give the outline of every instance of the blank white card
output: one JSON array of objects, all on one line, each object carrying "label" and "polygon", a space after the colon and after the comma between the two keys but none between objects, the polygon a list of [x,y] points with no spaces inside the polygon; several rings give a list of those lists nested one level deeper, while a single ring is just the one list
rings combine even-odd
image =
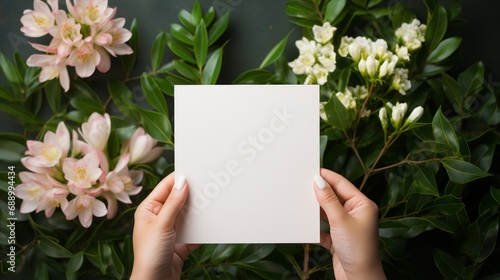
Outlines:
[{"label": "blank white card", "polygon": [[319,174],[319,86],[313,85],[175,85],[175,117],[174,121],[175,139],[175,167],[176,179],[183,174],[189,183],[189,198],[176,220],[177,242],[186,243],[318,243],[320,230],[319,206],[314,195],[314,176]]}]

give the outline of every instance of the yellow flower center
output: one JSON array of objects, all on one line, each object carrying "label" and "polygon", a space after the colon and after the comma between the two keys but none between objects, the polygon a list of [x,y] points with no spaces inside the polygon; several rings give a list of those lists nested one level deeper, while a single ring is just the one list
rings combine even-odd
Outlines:
[{"label": "yellow flower center", "polygon": [[80,166],[75,169],[76,179],[76,181],[82,181],[86,179],[87,177],[87,171],[85,167],[80,167]]},{"label": "yellow flower center", "polygon": [[64,24],[62,30],[61,30],[64,37],[70,39],[70,40],[74,40],[79,34],[73,27],[68,24]]},{"label": "yellow flower center", "polygon": [[38,199],[42,190],[39,186],[35,186],[37,187],[32,187],[27,190],[27,191],[29,195],[32,199]]},{"label": "yellow flower center", "polygon": [[40,155],[45,159],[50,162],[57,160],[59,157],[59,152],[55,146],[51,144],[47,145],[44,145],[41,149]]},{"label": "yellow flower center", "polygon": [[34,21],[38,26],[43,27],[49,26],[49,20],[48,22],[47,18],[40,16],[34,16]]},{"label": "yellow flower center", "polygon": [[92,21],[95,22],[99,20],[99,11],[97,7],[93,5],[90,5],[86,7],[85,12],[86,16]]}]

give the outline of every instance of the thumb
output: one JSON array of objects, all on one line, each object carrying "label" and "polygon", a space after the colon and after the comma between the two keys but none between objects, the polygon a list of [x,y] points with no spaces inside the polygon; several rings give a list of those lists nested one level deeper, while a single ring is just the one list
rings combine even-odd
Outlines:
[{"label": "thumb", "polygon": [[315,183],[315,194],[318,202],[326,214],[328,219],[330,226],[332,226],[340,221],[344,220],[347,216],[347,212],[346,212],[337,195],[332,188],[329,183],[324,180],[321,176],[317,175],[314,179]]},{"label": "thumb", "polygon": [[177,215],[182,208],[186,201],[188,193],[188,184],[185,177],[182,175],[178,175],[176,179],[175,184],[171,191],[158,215],[159,221],[165,224],[163,226],[168,230],[173,229]]}]

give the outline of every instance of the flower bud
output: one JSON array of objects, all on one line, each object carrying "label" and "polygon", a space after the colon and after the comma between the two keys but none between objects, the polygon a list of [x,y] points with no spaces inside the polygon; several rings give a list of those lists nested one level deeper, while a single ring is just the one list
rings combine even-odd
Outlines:
[{"label": "flower bud", "polygon": [[129,147],[130,151],[130,164],[134,164],[145,163],[150,162],[158,158],[162,152],[162,149],[159,147],[155,147],[158,142],[145,132],[143,128],[139,127],[134,133],[131,138]]},{"label": "flower bud", "polygon": [[397,102],[395,106],[392,108],[391,121],[392,124],[395,129],[397,130],[400,128],[403,118],[406,113],[407,109],[407,104],[405,103],[401,103]]},{"label": "flower bud", "polygon": [[102,151],[106,148],[108,139],[111,131],[111,121],[109,116],[107,113],[103,116],[97,113],[93,113],[90,117],[88,121],[82,124],[81,129],[78,130],[80,134],[84,139],[93,149]]},{"label": "flower bud", "polygon": [[412,111],[410,115],[405,122],[405,125],[413,123],[419,120],[423,113],[423,108],[422,106],[418,106]]},{"label": "flower bud", "polygon": [[387,111],[385,107],[382,107],[379,111],[379,118],[381,122],[382,127],[385,133],[387,130],[388,124]]}]

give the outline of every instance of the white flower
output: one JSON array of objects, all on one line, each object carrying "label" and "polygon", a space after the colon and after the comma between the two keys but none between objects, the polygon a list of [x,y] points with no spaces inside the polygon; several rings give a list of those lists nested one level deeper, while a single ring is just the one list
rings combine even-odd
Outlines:
[{"label": "white flower", "polygon": [[157,159],[160,155],[162,153],[162,149],[160,147],[156,147],[157,141],[144,131],[143,127],[139,127],[134,133],[131,137],[129,144],[130,156],[130,164],[137,164],[150,162]]},{"label": "white flower", "polygon": [[411,87],[411,83],[408,79],[408,69],[400,68],[394,68],[394,73],[391,84],[391,88],[395,89],[395,90],[399,91],[400,94],[405,95],[406,95],[406,91],[408,91]]},{"label": "white flower", "polygon": [[324,120],[326,122],[328,122],[328,118],[326,114],[325,108],[325,104],[328,102],[320,102],[320,118]]},{"label": "white flower", "polygon": [[382,107],[379,111],[379,118],[381,122],[382,127],[385,133],[387,131],[388,123],[387,111],[385,107]]},{"label": "white flower", "polygon": [[51,167],[59,165],[61,159],[66,157],[69,149],[70,143],[69,131],[63,122],[60,122],[55,133],[50,131],[45,134],[43,143],[38,141],[28,140],[27,143],[28,151],[26,151],[26,155],[31,156],[26,159],[29,165],[33,165],[39,167]]},{"label": "white flower", "polygon": [[80,134],[84,139],[93,149],[102,151],[106,148],[108,139],[111,131],[111,121],[109,116],[106,112],[103,116],[97,113],[93,113],[88,120],[88,121],[82,124],[81,129],[78,130]]},{"label": "white flower", "polygon": [[369,56],[366,60],[366,73],[369,77],[373,78],[376,74],[380,64],[381,63],[372,56]]},{"label": "white flower", "polygon": [[49,9],[49,6],[45,3],[39,0],[34,0],[34,10],[30,10],[28,9],[23,12],[23,15],[20,20],[23,25],[21,30],[26,36],[31,37],[40,37],[46,35],[54,25],[55,21],[55,17],[53,13],[58,10],[58,4],[57,0],[48,0],[51,9]]},{"label": "white flower", "polygon": [[356,102],[352,95],[352,93],[348,91],[345,92],[347,93],[344,93],[340,92],[336,93],[336,97],[339,99],[346,109],[356,110]]},{"label": "white flower", "polygon": [[410,61],[410,55],[407,47],[401,46],[397,44],[395,48],[395,51],[397,56],[400,60],[409,61]]},{"label": "white flower", "polygon": [[423,113],[423,108],[422,106],[418,106],[412,111],[410,115],[405,122],[405,124],[410,124],[415,122],[419,120]]},{"label": "white flower", "polygon": [[318,60],[322,65],[329,72],[333,72],[336,68],[336,54],[335,54],[333,45],[330,42],[319,49],[319,53]]},{"label": "white flower", "polygon": [[403,43],[403,46],[407,47],[409,51],[413,51],[420,48],[422,44],[425,40],[425,34],[427,26],[425,24],[421,24],[418,19],[414,19],[410,24],[404,22],[395,32],[397,39]]},{"label": "white flower", "polygon": [[354,87],[348,87],[348,91],[350,91],[353,95],[354,97],[358,99],[363,100],[367,97],[368,93],[368,89],[364,86],[357,85]]},{"label": "white flower", "polygon": [[341,38],[341,43],[339,47],[338,52],[340,56],[345,57],[349,54],[349,48],[354,39],[351,37],[350,37],[345,36]]},{"label": "white flower", "polygon": [[332,27],[329,22],[325,22],[322,26],[314,25],[312,29],[316,41],[320,43],[324,44],[331,40],[334,34],[334,33],[337,29],[336,27]]},{"label": "white flower", "polygon": [[395,130],[398,130],[401,126],[402,121],[406,113],[408,107],[406,103],[401,103],[398,102],[392,107],[391,122]]}]

